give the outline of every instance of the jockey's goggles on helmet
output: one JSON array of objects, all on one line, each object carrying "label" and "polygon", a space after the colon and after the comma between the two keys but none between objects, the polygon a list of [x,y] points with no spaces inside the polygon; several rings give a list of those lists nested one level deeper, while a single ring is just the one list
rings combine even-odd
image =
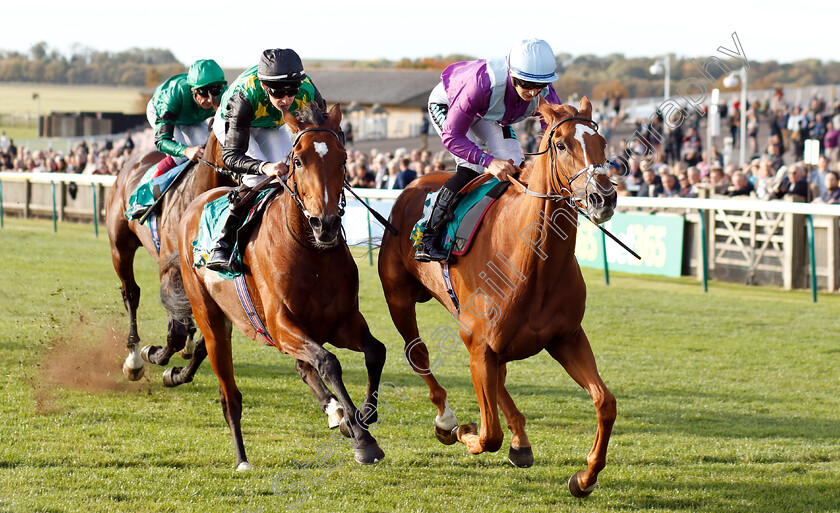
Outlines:
[{"label": "jockey's goggles on helmet", "polygon": [[520,79],[514,77],[513,80],[514,84],[526,90],[540,90],[546,87],[548,83],[533,82]]},{"label": "jockey's goggles on helmet", "polygon": [[208,97],[216,97],[220,95],[224,89],[224,85],[220,84],[213,84],[204,87],[195,89],[195,93],[199,96],[207,98]]},{"label": "jockey's goggles on helmet", "polygon": [[297,95],[301,83],[283,83],[281,84],[277,84],[265,85],[265,88],[269,95],[275,98],[280,98],[292,96],[293,97]]}]

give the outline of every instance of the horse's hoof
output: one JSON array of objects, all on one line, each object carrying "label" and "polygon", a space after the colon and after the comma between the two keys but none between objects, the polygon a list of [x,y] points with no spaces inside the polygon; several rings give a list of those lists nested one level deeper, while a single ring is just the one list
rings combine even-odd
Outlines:
[{"label": "horse's hoof", "polygon": [[176,381],[176,378],[182,369],[179,367],[173,367],[165,370],[162,377],[163,383],[165,387],[175,387],[183,383],[180,381]]},{"label": "horse's hoof", "polygon": [[363,448],[356,448],[354,451],[355,460],[361,464],[374,464],[383,460],[385,456],[384,452],[375,441],[369,445]]},{"label": "horse's hoof", "polygon": [[457,426],[449,430],[441,428],[436,425],[434,430],[436,438],[444,445],[452,445],[458,441],[458,433],[459,427]]},{"label": "horse's hoof", "polygon": [[512,445],[509,450],[509,454],[508,459],[511,464],[519,468],[528,468],[532,466],[534,462],[534,456],[531,447],[514,448]]},{"label": "horse's hoof", "polygon": [[576,472],[578,473],[573,474],[570,478],[568,483],[570,492],[574,497],[579,498],[583,498],[589,496],[594,490],[597,486],[597,481],[587,488],[581,488],[579,481],[579,475],[581,471]]},{"label": "horse's hoof", "polygon": [[151,353],[157,350],[158,346],[147,345],[142,347],[140,353],[141,357],[146,363],[155,364],[151,359]]},{"label": "horse's hoof", "polygon": [[338,426],[340,431],[342,435],[348,438],[353,438],[353,435],[348,424],[347,425],[346,419],[342,417],[340,421]]},{"label": "horse's hoof", "polygon": [[478,434],[478,428],[477,424],[473,422],[469,422],[458,427],[457,430],[457,437],[460,441],[464,436],[469,434],[476,435]]},{"label": "horse's hoof", "polygon": [[123,372],[126,378],[130,381],[137,381],[143,377],[145,369],[145,365],[138,368],[132,368],[124,363],[123,368]]},{"label": "horse's hoof", "polygon": [[178,353],[181,358],[185,360],[189,360],[192,358],[193,354],[192,352],[185,352],[185,350],[182,350],[178,352]]},{"label": "horse's hoof", "polygon": [[253,468],[251,464],[246,461],[242,461],[244,462],[240,462],[236,468],[236,472],[247,472],[253,470]]}]

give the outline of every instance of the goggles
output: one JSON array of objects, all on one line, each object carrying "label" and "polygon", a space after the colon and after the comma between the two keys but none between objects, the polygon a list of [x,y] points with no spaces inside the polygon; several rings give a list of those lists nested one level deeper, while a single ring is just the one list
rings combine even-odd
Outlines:
[{"label": "goggles", "polygon": [[527,81],[513,77],[514,84],[526,90],[540,90],[546,87],[549,83],[544,83]]},{"label": "goggles", "polygon": [[207,98],[208,97],[216,97],[220,95],[224,89],[224,85],[218,84],[213,84],[215,85],[210,85],[200,88],[195,89],[195,93],[199,96]]},{"label": "goggles", "polygon": [[273,97],[278,99],[289,96],[293,97],[297,95],[300,85],[301,84],[282,84],[284,85],[272,86],[266,85],[265,88],[268,94]]}]

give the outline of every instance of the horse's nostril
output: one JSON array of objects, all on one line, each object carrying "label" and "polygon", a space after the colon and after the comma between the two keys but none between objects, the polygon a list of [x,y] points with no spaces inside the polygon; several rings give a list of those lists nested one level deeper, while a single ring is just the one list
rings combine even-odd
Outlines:
[{"label": "horse's nostril", "polygon": [[322,225],[321,219],[317,217],[310,217],[309,220],[310,225],[313,229],[314,230],[320,230]]}]

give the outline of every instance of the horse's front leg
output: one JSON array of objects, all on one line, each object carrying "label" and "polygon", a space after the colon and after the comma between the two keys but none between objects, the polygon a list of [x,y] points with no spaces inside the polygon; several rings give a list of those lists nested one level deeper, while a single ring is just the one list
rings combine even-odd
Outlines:
[{"label": "horse's front leg", "polygon": [[357,462],[364,464],[375,463],[384,459],[384,453],[378,445],[364,423],[360,422],[362,416],[351,399],[342,380],[342,368],[337,358],[320,344],[308,336],[305,331],[288,317],[282,314],[278,314],[277,329],[270,328],[272,332],[279,333],[277,340],[278,349],[313,366],[321,377],[334,391],[345,413],[344,420],[354,441],[354,455]]},{"label": "horse's front leg", "polygon": [[378,420],[378,408],[377,404],[382,371],[384,367],[386,356],[386,346],[373,336],[362,314],[357,311],[351,316],[350,320],[337,330],[334,345],[363,352],[368,375],[368,385],[365,401],[360,409],[360,422],[367,427],[376,424]]},{"label": "horse's front leg", "polygon": [[588,496],[596,487],[598,473],[605,467],[608,442],[616,415],[616,400],[599,375],[590,344],[582,328],[579,328],[575,334],[568,338],[552,340],[546,348],[550,355],[558,361],[575,381],[590,394],[596,407],[598,427],[593,445],[587,457],[587,469],[579,471],[570,478],[569,485],[571,493],[577,497]]},{"label": "horse's front leg", "polygon": [[160,295],[161,301],[168,313],[167,341],[165,346],[144,346],[141,351],[141,356],[146,362],[164,366],[168,364],[172,355],[184,348],[187,341],[195,331],[195,326],[191,317],[192,313],[189,307],[189,303],[183,300],[183,287],[179,262],[173,255],[161,265],[160,275],[161,281]]},{"label": "horse's front leg", "polygon": [[478,454],[485,451],[492,452],[498,451],[502,444],[503,438],[497,406],[498,396],[499,365],[497,356],[490,348],[483,344],[477,343],[473,345],[467,344],[470,349],[470,369],[474,387],[480,409],[481,419],[480,430],[477,435],[474,424],[461,425],[458,432],[458,439],[467,446],[468,450],[473,454]]},{"label": "horse's front leg", "polygon": [[344,412],[340,404],[335,396],[324,383],[314,366],[302,360],[296,360],[296,370],[301,378],[307,385],[315,396],[322,410],[328,416],[328,425],[330,429],[339,427],[340,423],[344,416]]}]

